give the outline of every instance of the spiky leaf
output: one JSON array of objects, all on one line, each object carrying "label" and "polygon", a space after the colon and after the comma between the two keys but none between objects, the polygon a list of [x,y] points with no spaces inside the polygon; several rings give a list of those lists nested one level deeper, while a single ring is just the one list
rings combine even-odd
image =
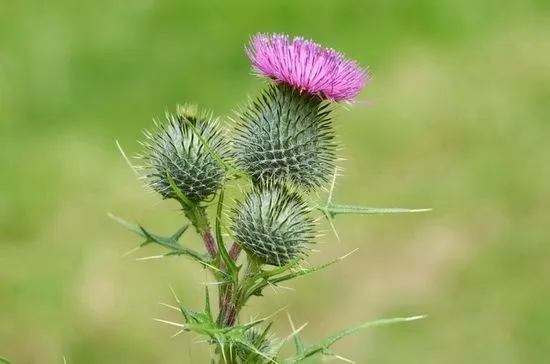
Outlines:
[{"label": "spiky leaf", "polygon": [[301,352],[298,352],[295,356],[288,358],[283,362],[286,364],[293,364],[298,363],[317,354],[331,355],[333,354],[330,350],[331,346],[341,339],[358,331],[373,327],[418,320],[423,318],[426,316],[415,316],[411,317],[400,317],[396,318],[382,319],[371,321],[345,329],[333,335],[326,338],[318,343],[305,348],[300,348]]}]

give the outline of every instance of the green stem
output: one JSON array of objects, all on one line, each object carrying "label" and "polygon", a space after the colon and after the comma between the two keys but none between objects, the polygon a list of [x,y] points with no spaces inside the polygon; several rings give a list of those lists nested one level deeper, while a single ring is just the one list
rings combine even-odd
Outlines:
[{"label": "green stem", "polygon": [[206,210],[203,206],[195,205],[188,206],[182,203],[183,210],[186,216],[192,223],[201,237],[204,243],[207,252],[210,258],[213,260],[216,258],[217,252],[216,241],[214,236],[211,230],[210,231],[210,226],[206,212]]},{"label": "green stem", "polygon": [[228,295],[228,299],[226,302],[226,309],[223,321],[223,326],[228,327],[233,326],[236,322],[239,314],[249,297],[246,296],[247,288],[250,284],[249,279],[257,276],[261,268],[261,263],[248,255],[248,259],[245,272],[236,288],[233,284],[231,295]]},{"label": "green stem", "polygon": [[184,209],[186,215],[193,224],[198,232],[201,236],[206,249],[211,259],[214,266],[212,272],[216,281],[220,283],[218,290],[218,325],[223,326],[223,319],[225,316],[228,309],[228,306],[231,302],[231,293],[233,289],[233,284],[229,283],[224,283],[223,271],[227,269],[222,259],[217,259],[218,252],[216,240],[210,228],[209,222],[204,207],[194,206],[191,208]]},{"label": "green stem", "polygon": [[[239,290],[233,282],[228,284],[220,284],[220,314],[218,318],[218,323],[225,327],[232,326],[235,322],[236,318],[236,314],[239,314],[235,310],[235,304],[234,300],[235,292]],[[239,256],[242,249],[239,244],[233,243],[229,251],[229,255],[232,260],[236,262]],[[225,265],[222,260],[221,268],[226,269]]]}]

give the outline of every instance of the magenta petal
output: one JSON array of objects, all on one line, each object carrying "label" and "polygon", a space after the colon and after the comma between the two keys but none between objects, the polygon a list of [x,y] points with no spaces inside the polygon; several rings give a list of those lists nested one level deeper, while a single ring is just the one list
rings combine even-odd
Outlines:
[{"label": "magenta petal", "polygon": [[334,50],[324,48],[315,42],[298,37],[294,37],[290,42],[288,35],[278,34],[269,35],[258,33],[251,39],[251,43],[245,50],[255,70],[267,77],[290,85],[302,91],[334,101],[351,100],[358,94],[368,81],[368,74],[366,69],[359,66],[355,61],[347,59],[340,53]]}]

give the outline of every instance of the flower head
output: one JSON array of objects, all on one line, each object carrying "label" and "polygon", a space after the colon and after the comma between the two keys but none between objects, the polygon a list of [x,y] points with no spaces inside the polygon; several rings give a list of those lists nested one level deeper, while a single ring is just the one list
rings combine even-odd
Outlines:
[{"label": "flower head", "polygon": [[340,53],[332,49],[324,48],[312,41],[299,37],[294,37],[291,41],[287,35],[279,34],[270,35],[259,33],[252,38],[250,45],[246,48],[246,52],[252,62],[253,66],[259,73],[276,81],[288,84],[304,92],[322,97],[329,100],[340,101],[348,101],[354,98],[366,84],[368,79],[368,74],[366,69],[360,67],[355,61],[347,59]]},{"label": "flower head", "polygon": [[[165,198],[180,199],[172,187],[169,177],[190,202],[197,203],[204,201],[217,192],[225,179],[225,170],[205,147],[204,142],[220,155],[225,155],[225,140],[218,124],[218,119],[213,117],[210,113],[199,110],[193,106],[178,107],[176,115],[167,114],[167,123],[156,122],[157,130],[145,132],[144,153],[141,157],[145,163],[141,168],[145,171],[144,176],[147,185]],[[196,132],[202,136],[203,140],[199,139]]]},{"label": "flower head", "polygon": [[235,342],[235,352],[239,358],[245,362],[262,364],[273,363],[277,352],[276,346],[277,342],[271,333],[256,327],[252,327],[245,331],[242,337],[239,337],[239,341]]},{"label": "flower head", "polygon": [[314,222],[308,215],[311,209],[298,193],[290,191],[284,186],[274,184],[257,186],[247,193],[242,201],[238,201],[236,206],[233,210],[232,227],[236,240],[249,255],[253,256],[262,263],[277,266],[282,266],[294,260],[305,256],[308,249],[307,245],[313,242],[314,236],[313,232]]},{"label": "flower head", "polygon": [[327,182],[333,173],[336,147],[330,114],[331,109],[330,104],[318,98],[302,93],[286,84],[279,84],[268,87],[261,96],[240,113],[233,144],[233,154],[236,167],[245,172],[256,182],[275,181],[281,183],[289,183],[296,187],[311,191],[317,189]]}]

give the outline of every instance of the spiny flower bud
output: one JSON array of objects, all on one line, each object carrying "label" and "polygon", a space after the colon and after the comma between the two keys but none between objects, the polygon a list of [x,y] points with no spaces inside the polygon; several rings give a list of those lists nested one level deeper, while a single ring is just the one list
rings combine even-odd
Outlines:
[{"label": "spiny flower bud", "polygon": [[282,266],[293,260],[300,258],[306,254],[307,246],[313,239],[313,221],[308,215],[310,208],[296,192],[290,192],[287,188],[280,185],[269,184],[254,187],[234,209],[232,219],[232,228],[236,240],[246,252],[263,263],[278,266]]},{"label": "spiny flower bud", "polygon": [[290,182],[297,187],[311,190],[321,186],[329,179],[334,169],[335,149],[334,134],[330,120],[330,105],[317,96],[304,93],[285,84],[272,85],[240,115],[240,119],[237,123],[234,145],[234,156],[236,167],[250,175],[255,182],[269,181]]},{"label": "spiny flower bud", "polygon": [[[222,156],[226,154],[224,146],[226,144],[218,124],[218,120],[208,113],[198,112],[196,107],[190,106],[179,107],[175,116],[167,114],[167,121],[164,125],[155,120],[156,128],[154,132],[145,131],[146,140],[142,143],[146,152],[140,157],[147,163],[142,167],[146,172],[144,177],[148,186],[166,198],[180,199],[170,184],[169,175],[177,187],[190,202],[197,203],[205,200],[218,191],[225,177],[225,169],[215,158],[204,142],[216,153]],[[197,134],[204,140],[202,142]]]},{"label": "spiny flower bud", "polygon": [[257,328],[251,328],[244,332],[244,342],[236,344],[235,351],[238,357],[245,363],[274,363],[273,359],[276,355],[273,343],[273,338],[271,334],[265,334]]}]

